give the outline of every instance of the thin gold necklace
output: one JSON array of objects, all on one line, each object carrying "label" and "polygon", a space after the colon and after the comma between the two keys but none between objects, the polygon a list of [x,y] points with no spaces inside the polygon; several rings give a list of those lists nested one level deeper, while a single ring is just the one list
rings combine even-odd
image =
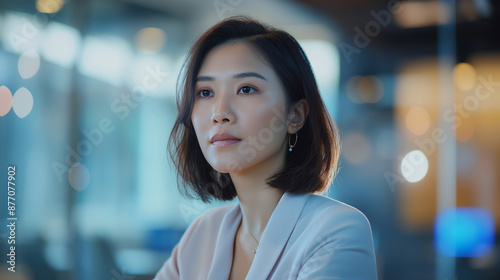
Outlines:
[{"label": "thin gold necklace", "polygon": [[247,231],[254,239],[257,243],[257,245],[255,249],[253,250],[253,254],[256,254],[256,251],[258,247],[259,243],[259,241],[257,241],[257,240],[247,229]]}]

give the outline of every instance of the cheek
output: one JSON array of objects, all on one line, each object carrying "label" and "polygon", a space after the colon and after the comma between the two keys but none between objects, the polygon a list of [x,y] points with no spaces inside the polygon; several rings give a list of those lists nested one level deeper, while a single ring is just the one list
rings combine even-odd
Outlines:
[{"label": "cheek", "polygon": [[203,108],[204,107],[195,105],[191,114],[191,121],[193,125],[194,129],[199,140],[200,140],[200,136],[202,136],[204,132],[208,129],[207,127],[208,125],[206,121],[209,118],[206,116],[206,112],[204,112]]},{"label": "cheek", "polygon": [[[265,102],[246,107],[253,109],[243,115],[245,119],[244,124],[245,129],[252,135],[261,138],[267,138],[272,135],[273,139],[277,140],[276,136],[279,136],[285,132],[284,117],[284,104],[276,101],[272,102]],[[263,142],[267,142],[264,139]]]}]

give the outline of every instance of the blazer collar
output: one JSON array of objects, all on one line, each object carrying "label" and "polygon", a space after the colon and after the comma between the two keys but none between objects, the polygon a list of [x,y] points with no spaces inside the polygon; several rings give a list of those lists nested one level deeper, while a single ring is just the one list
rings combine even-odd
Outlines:
[{"label": "blazer collar", "polygon": [[[246,279],[266,279],[270,272],[271,272],[283,250],[297,222],[309,195],[305,194],[298,195],[285,192],[275,208],[262,235],[257,251],[252,264],[247,275]],[[242,216],[239,201],[223,218],[218,236],[212,264],[207,280],[224,279],[228,279],[232,263],[234,240],[239,223],[241,222]]]}]

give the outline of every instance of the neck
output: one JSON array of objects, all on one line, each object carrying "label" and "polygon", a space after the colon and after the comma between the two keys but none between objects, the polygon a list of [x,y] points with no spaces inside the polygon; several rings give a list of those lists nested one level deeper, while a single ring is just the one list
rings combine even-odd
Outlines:
[{"label": "neck", "polygon": [[[266,179],[271,176],[284,165],[284,161],[268,161],[257,164],[252,168],[235,173],[230,173],[231,178],[236,190],[242,214],[241,229],[244,232],[250,232],[253,236],[259,240],[274,210],[284,193],[283,191],[272,187],[265,183]],[[282,155],[280,158],[285,159]]]}]

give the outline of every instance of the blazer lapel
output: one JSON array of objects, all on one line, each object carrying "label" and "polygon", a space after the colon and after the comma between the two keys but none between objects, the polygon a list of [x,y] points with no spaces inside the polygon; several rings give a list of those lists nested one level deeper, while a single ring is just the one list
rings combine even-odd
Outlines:
[{"label": "blazer lapel", "polygon": [[[302,211],[308,196],[307,194],[298,195],[285,192],[273,212],[264,231],[252,264],[247,275],[246,279],[266,279],[278,260],[295,226]],[[233,260],[228,260],[231,265]]]},{"label": "blazer lapel", "polygon": [[241,216],[239,201],[231,210],[224,215],[218,234],[217,241],[211,267],[208,275],[207,280],[213,280],[228,279],[232,262],[234,239],[238,227],[242,217]]}]

